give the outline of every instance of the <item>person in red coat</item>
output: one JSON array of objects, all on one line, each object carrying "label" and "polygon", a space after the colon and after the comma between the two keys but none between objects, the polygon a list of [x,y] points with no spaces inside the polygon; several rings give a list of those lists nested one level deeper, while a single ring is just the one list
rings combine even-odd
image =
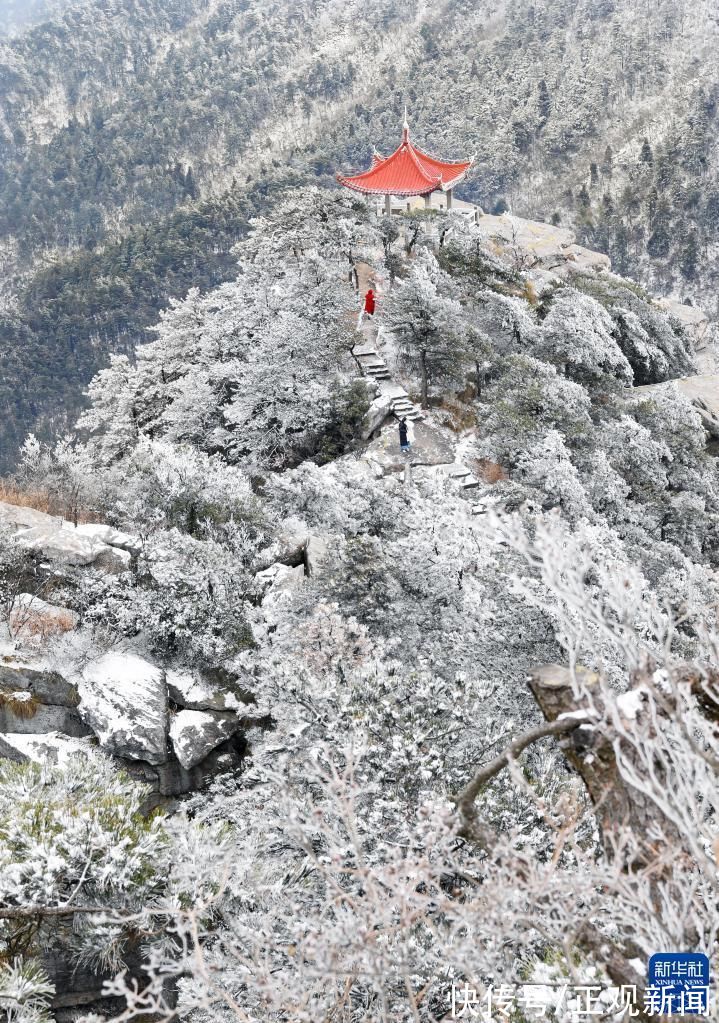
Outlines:
[{"label": "person in red coat", "polygon": [[365,315],[371,316],[375,313],[375,294],[371,286],[365,295],[364,306]]}]

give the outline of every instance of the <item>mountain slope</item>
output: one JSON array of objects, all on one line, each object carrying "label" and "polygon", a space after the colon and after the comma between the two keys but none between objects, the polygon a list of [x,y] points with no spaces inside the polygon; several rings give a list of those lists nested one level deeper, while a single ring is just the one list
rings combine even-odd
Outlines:
[{"label": "mountain slope", "polygon": [[[247,192],[247,215],[288,187],[312,180],[330,183],[336,169],[365,166],[373,145],[384,151],[395,145],[405,101],[418,142],[451,158],[475,152],[478,165],[464,192],[484,206],[573,226],[583,241],[610,254],[616,268],[651,288],[716,310],[716,254],[719,248],[719,154],[716,141],[717,85],[712,55],[719,31],[712,3],[664,0],[641,9],[628,0],[541,0],[533,4],[447,0],[435,5],[341,2],[279,4],[262,0],[114,0],[70,0],[65,10],[0,47],[0,259],[4,272],[0,345],[7,365],[4,405],[12,419],[11,435],[0,436],[7,463],[21,436],[43,416],[46,428],[61,426],[63,406],[77,407],[82,387],[108,355],[142,341],[159,307],[188,288],[188,277],[167,267],[215,265],[215,250],[228,251],[221,212],[188,247],[174,242],[173,218],[205,218],[207,210],[235,209],[239,193]],[[131,233],[148,231],[162,254],[153,265],[138,268]],[[60,386],[32,400],[33,378],[50,362]],[[69,321],[46,290],[47,274],[78,311]],[[195,282],[208,287],[229,276],[226,268]]]}]

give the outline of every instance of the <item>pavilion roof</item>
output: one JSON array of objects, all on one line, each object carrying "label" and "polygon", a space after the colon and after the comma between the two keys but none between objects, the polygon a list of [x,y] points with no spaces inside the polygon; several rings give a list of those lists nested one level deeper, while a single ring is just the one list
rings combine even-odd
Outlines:
[{"label": "pavilion roof", "polygon": [[337,174],[337,180],[346,187],[365,194],[391,194],[404,196],[423,195],[438,189],[447,190],[462,179],[472,165],[472,160],[453,162],[442,161],[426,153],[410,141],[408,124],[405,117],[402,141],[399,147],[389,156],[385,158],[374,152],[370,169],[356,175]]}]

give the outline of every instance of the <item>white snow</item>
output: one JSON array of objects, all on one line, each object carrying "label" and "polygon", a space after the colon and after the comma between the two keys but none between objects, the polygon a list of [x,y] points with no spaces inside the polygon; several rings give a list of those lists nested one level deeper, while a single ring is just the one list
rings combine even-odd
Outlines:
[{"label": "white snow", "polygon": [[643,689],[635,689],[621,695],[616,700],[617,707],[624,718],[628,720],[635,720],[641,709],[643,701]]},{"label": "white snow", "polygon": [[56,731],[52,731],[41,735],[18,733],[0,733],[0,740],[33,762],[41,764],[51,763],[63,765],[67,763],[70,757],[79,755],[86,756],[92,752],[93,746],[89,740],[82,738],[73,738]]}]

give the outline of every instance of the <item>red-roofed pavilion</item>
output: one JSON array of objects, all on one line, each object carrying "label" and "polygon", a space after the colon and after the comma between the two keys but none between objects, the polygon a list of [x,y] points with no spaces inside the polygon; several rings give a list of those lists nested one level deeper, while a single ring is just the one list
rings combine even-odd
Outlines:
[{"label": "red-roofed pavilion", "polygon": [[401,145],[389,156],[385,158],[374,152],[370,169],[360,174],[347,176],[337,173],[337,180],[346,187],[366,195],[384,195],[386,213],[391,213],[391,196],[423,196],[425,201],[425,206],[430,207],[430,195],[439,189],[445,193],[447,209],[452,207],[452,189],[466,174],[473,164],[473,160],[454,162],[441,161],[422,151],[410,141],[406,110]]}]

